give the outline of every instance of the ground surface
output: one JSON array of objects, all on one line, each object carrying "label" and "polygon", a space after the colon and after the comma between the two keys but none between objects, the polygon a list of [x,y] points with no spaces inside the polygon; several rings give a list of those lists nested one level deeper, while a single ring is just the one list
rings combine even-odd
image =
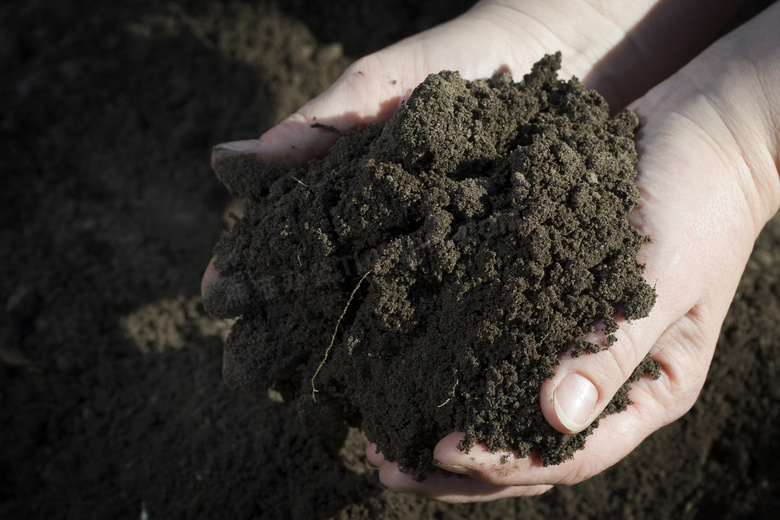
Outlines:
[{"label": "ground surface", "polygon": [[9,1],[0,6],[0,256],[4,270],[0,292],[0,518],[268,518],[773,518],[779,509],[780,368],[780,222],[770,223],[758,243],[726,322],[707,383],[699,401],[687,416],[652,436],[622,463],[582,485],[554,490],[542,497],[480,505],[448,506],[383,491],[363,461],[360,433],[344,430],[324,438],[301,428],[293,410],[270,399],[234,394],[221,381],[221,356],[226,324],[206,316],[199,299],[199,280],[231,201],[208,167],[209,148],[216,142],[257,135],[331,83],[351,59],[456,14],[470,2],[340,1],[237,2],[124,0],[112,3]]}]

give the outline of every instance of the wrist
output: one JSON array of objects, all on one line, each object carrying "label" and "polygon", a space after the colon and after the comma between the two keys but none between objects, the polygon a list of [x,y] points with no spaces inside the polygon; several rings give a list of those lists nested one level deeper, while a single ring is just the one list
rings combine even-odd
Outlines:
[{"label": "wrist", "polygon": [[767,196],[765,223],[780,209],[780,31],[780,3],[776,2],[734,34],[735,41],[734,46],[739,54],[734,58],[742,68],[736,73],[754,74],[750,79],[750,85],[742,101],[742,110],[753,119],[748,121],[744,125],[756,127],[758,135],[757,149],[753,166],[758,174],[762,175],[762,180]]},{"label": "wrist", "polygon": [[706,158],[699,150],[698,158],[707,160],[710,176],[700,178],[703,183],[727,182],[722,186],[737,194],[744,205],[746,218],[751,220],[753,235],[748,237],[752,242],[766,223],[780,208],[780,178],[778,174],[778,161],[780,117],[780,90],[775,86],[780,84],[780,35],[775,31],[780,21],[780,4],[776,4],[761,15],[719,40],[666,81],[657,86],[631,106],[640,117],[641,127],[638,143],[649,133],[657,134],[660,127],[682,124],[688,128],[688,138],[695,135],[695,142],[708,150]]},{"label": "wrist", "polygon": [[[778,173],[778,153],[780,149],[780,53],[780,3],[775,5],[712,45],[707,51],[706,61],[696,71],[699,88],[707,92],[710,103],[719,113],[743,159],[748,175],[741,181],[746,188],[746,195],[756,209],[754,213],[757,234],[780,207],[780,177]],[[715,64],[713,68],[707,68],[707,62]]]}]

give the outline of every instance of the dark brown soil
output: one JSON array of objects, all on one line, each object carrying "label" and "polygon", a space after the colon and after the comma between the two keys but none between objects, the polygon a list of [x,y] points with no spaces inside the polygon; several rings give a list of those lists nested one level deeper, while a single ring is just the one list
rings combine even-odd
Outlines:
[{"label": "dark brown soil", "polygon": [[321,434],[301,428],[295,409],[268,398],[234,393],[221,380],[222,348],[228,324],[207,316],[198,298],[200,277],[220,232],[230,199],[207,165],[212,144],[259,134],[330,84],[350,60],[464,10],[470,2],[322,1],[119,0],[114,2],[11,0],[0,5],[0,255],[4,271],[0,292],[0,519],[61,518],[463,519],[544,518],[777,518],[780,492],[780,384],[780,221],[771,222],[758,242],[723,329],[707,383],[697,404],[687,416],[651,436],[629,457],[603,474],[573,488],[557,488],[541,497],[477,505],[448,506],[383,491],[362,457],[364,440],[357,431],[344,428]]},{"label": "dark brown soil", "polygon": [[[385,456],[420,476],[432,466],[432,450],[440,439],[456,430],[466,432],[465,449],[480,441],[493,450],[511,448],[523,456],[533,449],[547,465],[560,463],[582,447],[592,427],[577,435],[561,435],[546,423],[537,398],[542,380],[552,376],[558,356],[573,344],[576,352],[599,350],[600,346],[583,341],[596,319],[605,323],[608,344],[619,308],[627,320],[646,317],[655,299],[654,291],[643,279],[635,256],[646,239],[630,227],[626,214],[636,205],[634,132],[638,119],[628,110],[611,120],[605,99],[574,80],[558,80],[561,54],[543,58],[519,84],[503,73],[487,81],[464,81],[455,71],[429,75],[388,123],[342,137],[325,158],[288,172],[260,168],[252,158],[231,156],[216,163],[215,170],[236,196],[250,197],[243,216],[216,246],[217,268],[223,278],[216,296],[206,302],[208,310],[222,317],[243,316],[233,327],[225,348],[224,376],[231,387],[264,393],[271,387],[298,405],[305,419],[338,414],[363,431]],[[627,387],[613,401],[610,412],[626,409]]]}]

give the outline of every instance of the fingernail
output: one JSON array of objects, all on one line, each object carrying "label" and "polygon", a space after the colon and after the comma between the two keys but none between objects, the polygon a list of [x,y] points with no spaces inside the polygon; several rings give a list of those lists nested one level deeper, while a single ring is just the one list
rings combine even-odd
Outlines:
[{"label": "fingernail", "polygon": [[460,465],[452,465],[444,464],[434,458],[432,461],[433,465],[443,470],[454,473],[465,475],[470,474],[471,470],[467,467]]},{"label": "fingernail", "polygon": [[555,391],[554,398],[554,405],[557,416],[563,425],[572,432],[578,432],[585,428],[589,423],[599,396],[597,388],[585,377],[577,373],[571,373],[564,378]]},{"label": "fingernail", "polygon": [[253,152],[257,150],[258,146],[258,140],[244,140],[240,141],[236,141],[218,144],[212,149],[216,151],[220,150],[224,150],[236,152]]}]

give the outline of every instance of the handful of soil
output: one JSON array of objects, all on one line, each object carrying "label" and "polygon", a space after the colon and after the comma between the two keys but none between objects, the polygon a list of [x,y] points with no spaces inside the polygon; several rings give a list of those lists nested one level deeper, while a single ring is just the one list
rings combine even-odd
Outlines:
[{"label": "handful of soil", "polygon": [[[630,226],[626,214],[638,203],[633,135],[638,119],[628,110],[611,120],[605,99],[576,80],[559,81],[560,54],[543,58],[519,84],[503,73],[485,81],[464,81],[455,71],[429,75],[388,123],[344,135],[324,158],[292,171],[259,164],[252,157],[232,156],[217,162],[215,171],[236,196],[249,198],[245,214],[214,248],[221,280],[205,305],[216,316],[239,316],[225,345],[223,373],[229,386],[248,391],[278,390],[286,401],[297,401],[304,420],[318,424],[341,420],[360,427],[385,456],[420,476],[431,467],[432,449],[441,438],[454,431],[465,432],[464,450],[481,441],[491,450],[511,448],[523,456],[534,449],[546,464],[558,464],[581,448],[595,424],[579,435],[563,435],[547,425],[539,405],[539,384],[553,373],[559,355],[573,345],[577,353],[596,352],[611,342],[618,311],[629,320],[648,315],[656,293],[643,279],[635,255],[647,239]],[[600,320],[609,335],[604,345],[587,344],[582,338]],[[620,411],[629,403],[625,385],[605,413]],[[649,359],[634,373],[634,379],[655,368]]]}]

